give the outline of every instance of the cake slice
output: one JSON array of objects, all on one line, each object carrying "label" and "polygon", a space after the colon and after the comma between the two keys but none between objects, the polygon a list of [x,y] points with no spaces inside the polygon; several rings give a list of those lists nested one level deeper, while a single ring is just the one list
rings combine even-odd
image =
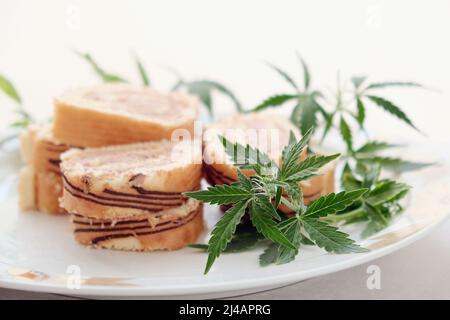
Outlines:
[{"label": "cake slice", "polygon": [[[230,184],[238,179],[236,168],[231,160],[227,155],[219,138],[219,134],[225,136],[229,141],[238,142],[243,145],[248,144],[268,154],[270,158],[280,164],[283,149],[289,143],[290,131],[294,134],[298,140],[300,133],[298,129],[287,119],[270,111],[265,112],[242,114],[236,114],[213,124],[206,129],[203,136],[204,158],[204,172],[205,178],[210,185]],[[304,196],[306,205],[310,203],[321,196],[334,190],[334,164],[330,164],[321,170],[321,175],[300,183]],[[305,148],[300,157],[302,161],[308,153]],[[251,176],[252,172],[243,170],[247,174]],[[285,211],[288,209],[281,206],[280,210]]]},{"label": "cake slice", "polygon": [[19,178],[19,205],[22,210],[31,210],[36,209],[43,212],[54,214],[58,214],[66,212],[59,206],[59,198],[62,194],[62,182],[59,167],[59,158],[62,153],[70,148],[69,147],[56,141],[53,136],[50,125],[30,125],[21,135],[21,154],[26,166],[21,170]]},{"label": "cake slice", "polygon": [[155,250],[172,250],[180,248],[195,241],[203,228],[202,205],[199,201],[185,197],[182,193],[199,189],[202,176],[201,149],[200,144],[192,141],[174,142],[163,140],[158,141],[100,148],[90,148],[82,150],[72,149],[62,155],[61,169],[63,174],[64,188],[60,205],[72,214],[72,218],[76,240],[85,245],[112,249],[148,251]]},{"label": "cake slice", "polygon": [[95,147],[170,139],[173,131],[177,129],[187,129],[192,135],[194,127],[194,122],[198,115],[199,103],[195,97],[179,92],[163,93],[147,87],[125,84],[110,84],[100,85],[69,90],[54,100],[54,122],[53,131],[56,138],[66,144],[84,147]]}]

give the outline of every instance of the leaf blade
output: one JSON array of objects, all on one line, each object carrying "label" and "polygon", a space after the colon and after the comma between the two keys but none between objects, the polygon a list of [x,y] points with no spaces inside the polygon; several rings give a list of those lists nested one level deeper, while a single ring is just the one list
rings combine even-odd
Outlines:
[{"label": "leaf blade", "polygon": [[354,240],[350,239],[348,234],[340,231],[337,228],[319,220],[310,218],[303,219],[304,227],[310,238],[316,245],[326,250],[327,252],[340,254],[349,253],[360,253],[367,252],[368,250],[357,245]]},{"label": "leaf blade", "polygon": [[307,209],[303,215],[306,217],[313,218],[324,217],[328,215],[333,214],[339,211],[343,210],[352,204],[357,200],[365,193],[367,192],[367,189],[357,189],[350,191],[342,191],[338,193],[331,193],[327,195],[321,197],[313,202]]},{"label": "leaf blade", "polygon": [[386,111],[404,122],[416,130],[419,131],[417,127],[413,124],[412,120],[397,106],[390,101],[384,98],[377,96],[370,95],[366,95],[367,98]]},{"label": "leaf blade", "polygon": [[184,195],[195,199],[213,204],[220,204],[218,205],[226,204],[230,204],[234,203],[238,201],[243,201],[247,200],[253,196],[253,193],[246,190],[233,185],[218,185],[213,187],[209,187],[205,190],[203,190],[188,192],[183,193]]},{"label": "leaf blade", "polygon": [[238,203],[226,211],[225,213],[216,225],[211,233],[211,237],[208,243],[208,257],[207,262],[205,268],[204,274],[207,274],[210,270],[214,262],[226,248],[228,243],[230,242],[235,231],[237,225],[241,220],[245,212],[248,203],[243,201]]},{"label": "leaf blade", "polygon": [[21,104],[22,102],[21,98],[18,92],[11,81],[9,80],[4,76],[0,74],[0,90],[4,92],[7,96],[16,102],[16,103]]}]

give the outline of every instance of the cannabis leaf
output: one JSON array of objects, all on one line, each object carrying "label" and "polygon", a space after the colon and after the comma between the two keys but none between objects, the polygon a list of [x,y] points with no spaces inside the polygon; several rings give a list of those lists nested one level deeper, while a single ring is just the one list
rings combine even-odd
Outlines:
[{"label": "cannabis leaf", "polygon": [[135,62],[143,85],[146,86],[150,86],[150,81],[146,70],[138,56],[135,53],[134,56]]},{"label": "cannabis leaf", "polygon": [[364,123],[366,115],[365,107],[360,97],[358,96],[356,97],[357,107],[357,112],[356,119],[362,129],[364,127]]},{"label": "cannabis leaf", "polygon": [[208,202],[212,204],[220,204],[218,205],[227,204],[231,204],[239,201],[243,201],[247,200],[253,196],[253,194],[247,190],[231,185],[219,185],[212,187],[208,187],[207,190],[191,192],[185,192],[184,195],[201,201]]},{"label": "cannabis leaf", "polygon": [[280,68],[270,63],[267,63],[267,65],[278,73],[281,77],[285,79],[287,83],[291,85],[294,90],[299,91],[299,88],[291,76]]},{"label": "cannabis leaf", "polygon": [[248,202],[244,201],[235,204],[234,206],[227,210],[223,216],[215,226],[211,234],[211,238],[208,244],[208,257],[204,273],[208,273],[214,262],[220,255],[222,251],[224,251],[229,241],[231,240],[234,233],[237,225],[241,220],[245,212]]},{"label": "cannabis leaf", "polygon": [[317,175],[318,168],[319,169],[340,156],[339,152],[338,154],[334,154],[329,156],[315,155],[310,156],[301,163],[295,167],[296,172],[291,175],[284,180],[290,182],[293,181],[299,181],[306,180],[312,177]]},{"label": "cannabis leaf", "polygon": [[350,206],[331,215],[326,216],[323,220],[334,224],[339,222],[352,223],[358,221],[369,221],[362,233],[362,237],[367,237],[385,228],[396,214],[402,211],[402,207],[400,202],[406,195],[409,192],[410,188],[407,184],[401,183],[391,180],[379,180],[380,166],[378,163],[369,163],[357,161],[353,170],[347,162],[344,168],[341,178],[341,183],[345,190],[354,190],[360,188],[365,187],[369,190],[361,196],[359,201],[355,202]]},{"label": "cannabis leaf", "polygon": [[309,206],[303,215],[306,217],[316,218],[325,216],[343,210],[352,204],[364,194],[368,189],[356,189],[358,190],[347,191],[343,191],[339,193],[331,193],[316,200]]},{"label": "cannabis leaf", "polygon": [[[9,80],[4,76],[0,74],[0,90],[8,97],[13,100],[16,104],[15,112],[18,117],[15,121],[10,124],[11,127],[22,128],[26,128],[32,121],[33,123],[33,118],[29,112],[25,109],[22,103],[22,100],[18,92],[15,87],[10,80]],[[9,141],[16,138],[18,136],[18,132],[14,134],[3,138],[0,142],[0,146]]]},{"label": "cannabis leaf", "polygon": [[2,91],[9,97],[17,103],[20,104],[22,103],[20,96],[12,83],[12,82],[2,75],[0,75],[0,90]]},{"label": "cannabis leaf", "polygon": [[280,224],[280,228],[285,235],[288,240],[291,241],[295,248],[290,248],[273,243],[268,246],[260,256],[259,260],[261,266],[266,266],[272,264],[281,264],[288,263],[294,260],[298,253],[303,238],[301,234],[301,227],[300,220],[294,216]]},{"label": "cannabis leaf", "polygon": [[265,100],[260,104],[253,109],[248,112],[256,112],[264,110],[270,107],[275,107],[283,105],[285,103],[294,99],[298,99],[303,97],[302,95],[294,94],[295,95],[289,94],[278,94],[280,95],[275,95],[270,97]]},{"label": "cannabis leaf", "polygon": [[172,91],[177,90],[184,88],[190,93],[198,97],[203,104],[206,108],[211,116],[213,115],[213,99],[212,95],[214,91],[216,91],[222,94],[232,101],[235,107],[238,112],[243,112],[243,107],[239,100],[236,96],[232,91],[222,84],[216,81],[207,79],[188,81],[182,78],[181,75],[176,72],[174,72],[178,78],[175,84],[172,88]]},{"label": "cannabis leaf", "polygon": [[380,165],[385,169],[397,172],[404,172],[413,171],[425,168],[437,164],[433,162],[428,163],[422,162],[409,161],[394,157],[383,156],[365,155],[360,153],[355,155],[356,160],[360,162],[371,163],[376,163]]},{"label": "cannabis leaf", "polygon": [[418,83],[412,82],[404,82],[397,81],[393,82],[387,82],[373,83],[369,85],[366,89],[366,90],[383,88],[390,87],[400,86],[407,87],[415,87],[424,88],[424,86]]},{"label": "cannabis leaf", "polygon": [[125,79],[120,76],[110,73],[104,70],[93,58],[89,53],[84,53],[76,52],[76,54],[87,62],[91,67],[97,76],[104,82],[127,82]]},{"label": "cannabis leaf", "polygon": [[357,245],[353,240],[349,238],[348,234],[340,231],[339,232],[337,228],[317,219],[303,218],[304,227],[310,238],[318,247],[324,248],[327,252],[336,253],[356,253],[367,252],[368,250]]},{"label": "cannabis leaf", "polygon": [[413,128],[417,130],[418,130],[416,126],[415,126],[407,115],[398,107],[392,103],[392,102],[381,97],[370,95],[365,96],[372,101],[377,105],[386,111],[397,117],[399,119],[403,121]]},{"label": "cannabis leaf", "polygon": [[340,132],[344,141],[345,141],[348,150],[353,150],[353,140],[352,133],[350,127],[342,115],[340,122]]},{"label": "cannabis leaf", "polygon": [[279,177],[283,180],[285,179],[294,173],[299,162],[300,156],[302,152],[309,142],[312,135],[312,130],[308,130],[299,142],[295,142],[295,136],[291,135],[291,142],[283,149],[282,154],[282,168],[281,166]]},{"label": "cannabis leaf", "polygon": [[403,183],[399,183],[395,181],[389,180],[382,180],[372,189],[364,200],[372,206],[375,207],[384,203],[389,202],[396,201],[400,199],[410,190],[409,186]]},{"label": "cannabis leaf", "polygon": [[256,172],[260,172],[260,166],[268,167],[267,166],[277,167],[276,163],[272,160],[263,152],[259,150],[248,145],[244,146],[238,143],[234,143],[228,140],[223,136],[219,134],[219,138],[224,146],[226,152],[231,159],[237,167],[242,168],[250,168],[256,171]]},{"label": "cannabis leaf", "polygon": [[369,141],[355,151],[355,153],[362,154],[373,154],[379,151],[385,150],[389,148],[397,147],[398,145],[391,144],[386,142],[378,141]]},{"label": "cannabis leaf", "polygon": [[273,218],[272,214],[264,210],[258,202],[252,202],[252,206],[250,209],[250,211],[252,222],[258,231],[259,232],[272,241],[287,247],[295,249],[295,246],[282,234]]},{"label": "cannabis leaf", "polygon": [[297,57],[300,62],[302,66],[304,78],[304,89],[305,91],[309,89],[310,83],[310,78],[311,78],[309,70],[307,64],[298,52],[296,52]]},{"label": "cannabis leaf", "polygon": [[[208,250],[208,259],[205,273],[209,271],[213,263],[220,253],[226,250],[227,244],[232,241],[236,226],[243,217],[243,212],[247,211],[251,222],[263,239],[271,243],[260,258],[260,264],[273,263],[286,263],[293,260],[298,253],[301,243],[311,244],[315,243],[332,252],[360,252],[364,250],[359,247],[343,233],[332,227],[328,227],[322,232],[320,228],[314,232],[314,228],[323,224],[319,219],[345,209],[359,199],[366,190],[356,190],[320,198],[309,207],[305,206],[302,192],[298,182],[311,176],[321,167],[332,160],[336,159],[338,155],[325,156],[313,155],[301,161],[300,156],[303,150],[307,145],[312,133],[312,129],[298,141],[291,132],[289,145],[285,147],[282,153],[282,163],[280,167],[264,153],[255,148],[237,143],[232,143],[222,136],[218,135],[228,155],[234,159],[238,175],[238,180],[230,185],[210,187],[205,190],[185,193],[186,196],[214,204],[234,204],[215,227],[209,242],[207,246],[201,245],[196,247]],[[293,217],[287,218],[275,210],[281,202],[293,211]],[[256,173],[248,178],[239,168],[253,168]],[[310,223],[309,232],[305,233],[306,223]],[[335,238],[335,243],[332,247],[328,242]],[[327,243],[325,235],[329,238]]]}]

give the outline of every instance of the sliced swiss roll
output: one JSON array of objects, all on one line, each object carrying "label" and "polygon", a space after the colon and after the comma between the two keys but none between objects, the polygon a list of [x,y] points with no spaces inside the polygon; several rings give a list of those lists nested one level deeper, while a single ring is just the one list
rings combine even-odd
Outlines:
[{"label": "sliced swiss roll", "polygon": [[66,212],[59,206],[59,198],[62,194],[62,181],[59,167],[60,155],[68,149],[68,146],[59,142],[53,137],[50,125],[31,125],[21,134],[21,149],[22,157],[26,165],[20,172],[19,181],[19,206],[24,210],[29,210],[36,209],[40,211],[55,214]]},{"label": "sliced swiss roll", "polygon": [[111,249],[142,251],[178,249],[194,242],[203,229],[202,205],[199,201],[185,197],[182,193],[199,189],[202,176],[201,152],[200,143],[190,141],[174,142],[167,140],[97,148],[90,148],[82,150],[72,149],[62,155],[61,169],[63,174],[64,188],[60,205],[71,214],[76,240],[85,245]]},{"label": "sliced swiss roll", "polygon": [[[283,149],[289,143],[289,139],[291,131],[295,135],[297,139],[301,136],[298,129],[286,118],[270,111],[266,112],[243,114],[236,114],[213,124],[206,129],[203,136],[204,158],[204,176],[210,185],[230,184],[237,180],[237,171],[231,159],[227,156],[224,148],[218,136],[222,135],[228,140],[234,142],[238,142],[243,145],[248,144],[266,153],[273,160],[280,163]],[[334,191],[334,164],[330,164],[321,170],[321,175],[300,183],[303,191],[305,199],[305,203],[308,204],[323,195]],[[302,153],[299,160],[303,160],[306,156],[306,148]],[[280,210],[287,212],[287,208],[280,206]],[[252,172],[244,171],[247,174],[251,176]]]},{"label": "sliced swiss roll", "polygon": [[199,103],[197,98],[180,92],[163,93],[147,87],[125,84],[105,84],[95,86],[73,89],[66,92],[54,100],[54,124],[53,131],[56,138],[64,143],[84,147],[97,147],[167,139],[171,139],[172,132],[177,129],[187,129],[192,135],[195,121],[199,111]]}]

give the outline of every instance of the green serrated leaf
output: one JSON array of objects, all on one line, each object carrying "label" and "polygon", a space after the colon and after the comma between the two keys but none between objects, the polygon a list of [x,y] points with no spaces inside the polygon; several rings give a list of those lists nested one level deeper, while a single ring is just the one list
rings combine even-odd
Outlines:
[{"label": "green serrated leaf", "polygon": [[269,265],[275,263],[278,256],[278,245],[274,243],[271,243],[264,251],[259,257],[259,260],[260,266],[264,267]]},{"label": "green serrated leaf", "polygon": [[107,72],[102,68],[99,65],[92,57],[90,54],[86,53],[82,53],[76,52],[77,54],[89,64],[96,74],[96,75],[100,77],[103,82],[127,82],[125,79],[117,75],[112,74]]},{"label": "green serrated leaf", "polygon": [[298,251],[302,242],[301,227],[300,221],[294,216],[280,223],[280,229],[289,241],[291,241],[296,247],[295,249],[289,248],[273,243],[269,245],[266,249],[263,254],[260,255],[260,266],[266,266],[270,264],[284,264],[293,261],[298,253]]},{"label": "green serrated leaf", "polygon": [[261,208],[257,202],[252,202],[252,207],[250,208],[250,212],[251,218],[253,225],[257,228],[258,232],[262,233],[266,238],[274,242],[279,244],[290,248],[295,249],[295,247],[283,234],[279,229],[271,214],[265,211]]},{"label": "green serrated leaf", "polygon": [[211,91],[211,88],[209,84],[199,81],[193,81],[195,82],[186,83],[185,85],[187,86],[188,92],[198,97],[208,111],[211,116],[213,112],[213,111]]},{"label": "green serrated leaf", "polygon": [[367,252],[368,250],[356,244],[354,240],[350,239],[348,234],[340,231],[337,228],[319,220],[311,218],[304,218],[302,220],[305,230],[308,234],[310,239],[318,246],[324,249],[328,252],[341,254],[348,253],[358,253]]},{"label": "green serrated leaf", "polygon": [[425,168],[437,164],[435,163],[429,163],[409,161],[398,158],[392,157],[370,156],[363,156],[357,154],[356,156],[358,161],[377,163],[379,163],[383,168],[397,172],[405,172],[417,170]]},{"label": "green serrated leaf", "polygon": [[341,117],[340,124],[340,131],[341,135],[347,146],[348,150],[353,150],[353,138],[351,130],[348,124],[345,120],[344,117]]},{"label": "green serrated leaf", "polygon": [[296,55],[302,66],[303,72],[304,83],[304,87],[305,91],[309,88],[310,84],[311,78],[310,74],[309,69],[305,61],[297,51],[296,54]]},{"label": "green serrated leaf", "polygon": [[317,170],[324,166],[330,162],[338,158],[341,154],[336,154],[327,156],[319,155],[314,155],[308,157],[299,164],[295,164],[293,168],[289,172],[283,179],[289,182],[295,182],[305,180],[314,176],[317,175]]},{"label": "green serrated leaf", "polygon": [[248,112],[258,112],[266,109],[272,107],[277,107],[282,105],[287,102],[292,100],[301,98],[301,95],[279,94],[281,95],[275,95],[270,97],[265,100],[260,104],[253,109]]},{"label": "green serrated leaf", "polygon": [[371,95],[367,95],[364,97],[366,97],[376,104],[378,106],[406,123],[413,128],[417,130],[418,130],[416,126],[415,126],[407,115],[397,106],[392,103],[392,102],[381,97]]},{"label": "green serrated leaf", "polygon": [[415,87],[424,88],[424,86],[418,83],[412,82],[405,82],[395,81],[393,82],[387,82],[373,83],[369,85],[366,89],[367,90],[373,89],[377,89],[389,87]]},{"label": "green serrated leaf", "polygon": [[321,141],[323,142],[330,131],[333,125],[333,122],[335,114],[333,111],[333,113],[329,113],[327,117],[324,117],[325,121],[324,129],[322,134]]},{"label": "green serrated leaf", "polygon": [[203,80],[204,83],[208,84],[211,88],[216,90],[229,98],[234,104],[238,112],[243,112],[242,104],[241,104],[239,100],[233,92],[228,88],[222,84],[216,81],[210,80]]},{"label": "green serrated leaf", "polygon": [[367,192],[367,189],[358,189],[356,190],[348,191],[344,191],[337,193],[331,193],[327,195],[321,197],[313,202],[307,209],[303,215],[304,217],[311,218],[325,217],[326,216],[343,210],[352,204],[357,200],[360,199],[363,194]]},{"label": "green serrated leaf", "polygon": [[195,199],[213,204],[231,204],[239,201],[243,201],[247,200],[253,196],[253,193],[249,191],[242,188],[237,187],[233,185],[219,185],[212,187],[208,187],[207,190],[203,190],[183,193],[184,195]]},{"label": "green serrated leaf", "polygon": [[301,243],[302,236],[301,235],[301,225],[299,220],[294,216],[294,222],[290,224],[287,228],[282,231],[286,237],[296,248],[294,249],[283,246],[278,246],[278,253],[276,261],[277,264],[283,264],[288,263],[294,260],[298,253]]},{"label": "green serrated leaf", "polygon": [[8,80],[5,76],[1,75],[0,76],[0,90],[4,92],[7,96],[14,100],[16,103],[20,104],[22,103],[21,98],[18,93],[11,81]]},{"label": "green serrated leaf", "polygon": [[135,53],[134,55],[135,62],[143,85],[146,86],[150,86],[150,81],[148,75],[144,66],[143,65],[143,64],[139,58]]},{"label": "green serrated leaf", "polygon": [[352,172],[348,163],[344,166],[343,172],[341,176],[341,183],[342,187],[345,191],[349,191],[362,188],[362,182],[355,177]]},{"label": "green serrated leaf", "polygon": [[238,167],[237,169],[238,181],[238,186],[250,192],[252,191],[253,186],[249,177],[244,174]]},{"label": "green serrated leaf", "polygon": [[362,101],[359,96],[356,97],[357,107],[357,112],[356,119],[361,128],[363,128],[366,115],[365,108],[365,107]]},{"label": "green serrated leaf", "polygon": [[291,175],[292,175],[298,164],[300,160],[300,156],[302,152],[309,142],[311,138],[313,131],[312,129],[309,129],[298,142],[292,143],[288,145],[283,149],[282,154],[282,164],[280,170],[279,178],[282,180]]},{"label": "green serrated leaf", "polygon": [[372,154],[377,152],[380,151],[395,147],[399,146],[398,145],[390,144],[386,142],[378,141],[369,141],[361,147],[354,152],[358,153],[365,154],[365,153]]},{"label": "green serrated leaf", "polygon": [[303,134],[310,130],[315,128],[317,125],[317,114],[320,110],[320,108],[316,101],[315,101],[314,97],[311,96],[302,100],[305,102],[303,102],[301,110],[300,123],[300,127],[301,131]]},{"label": "green serrated leaf", "polygon": [[212,266],[214,262],[226,248],[228,244],[232,238],[235,232],[237,224],[240,222],[244,214],[248,204],[245,200],[236,204],[225,212],[221,219],[217,222],[214,228],[211,233],[211,237],[208,243],[208,257],[204,273],[208,273]]},{"label": "green serrated leaf", "polygon": [[253,165],[268,166],[276,168],[277,166],[275,162],[270,159],[268,155],[255,148],[254,148],[249,145],[244,146],[238,143],[234,143],[228,140],[223,136],[219,134],[219,139],[220,139],[224,147],[227,154],[231,159],[235,165],[246,168]]},{"label": "green serrated leaf", "polygon": [[369,204],[374,207],[382,204],[386,202],[396,201],[399,200],[399,196],[403,197],[410,189],[410,186],[403,183],[399,183],[391,180],[383,180],[376,185],[374,189],[369,192],[365,200]]},{"label": "green serrated leaf", "polygon": [[274,219],[278,220],[280,222],[281,218],[274,207],[270,201],[267,197],[268,196],[255,196],[252,203],[259,211],[263,211],[268,214]]},{"label": "green serrated leaf", "polygon": [[276,195],[274,203],[274,208],[277,209],[278,209],[279,206],[281,202],[281,198],[282,196],[283,190],[282,188],[278,186],[277,188]]},{"label": "green serrated leaf", "polygon": [[230,242],[229,242],[225,251],[227,253],[233,253],[245,251],[250,249],[254,247],[258,243],[260,239],[258,234],[255,230],[251,232],[240,232],[236,233]]},{"label": "green serrated leaf", "polygon": [[267,63],[268,66],[272,69],[276,71],[287,83],[291,85],[291,87],[297,91],[299,91],[299,89],[297,85],[291,76],[286,72],[280,68],[270,63]]}]

